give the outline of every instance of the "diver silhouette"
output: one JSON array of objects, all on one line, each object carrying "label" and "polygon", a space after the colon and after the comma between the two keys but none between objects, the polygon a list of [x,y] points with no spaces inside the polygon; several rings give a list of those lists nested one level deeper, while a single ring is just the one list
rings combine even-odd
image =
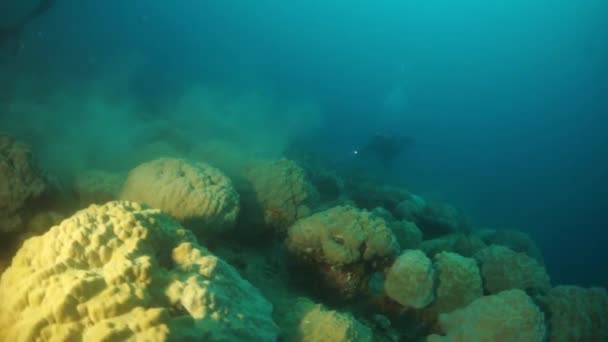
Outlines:
[{"label": "diver silhouette", "polygon": [[4,27],[0,27],[0,47],[7,46],[12,54],[17,54],[20,47],[20,37],[26,25],[33,20],[48,11],[55,4],[55,0],[40,0],[37,6],[28,13],[15,24],[11,26]]}]

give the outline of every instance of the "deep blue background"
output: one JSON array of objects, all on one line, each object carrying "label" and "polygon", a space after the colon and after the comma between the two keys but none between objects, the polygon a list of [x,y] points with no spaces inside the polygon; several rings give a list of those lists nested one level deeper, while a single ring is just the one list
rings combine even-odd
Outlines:
[{"label": "deep blue background", "polygon": [[[541,245],[554,283],[594,284],[608,286],[608,226],[608,42],[608,2],[603,0],[423,1],[232,1],[126,1],[58,0],[53,11],[28,27],[22,52],[15,63],[40,73],[87,81],[132,58],[138,61],[132,86],[134,95],[152,102],[177,94],[198,79],[245,83],[254,78],[271,85],[281,95],[309,96],[321,102],[326,115],[325,126],[309,138],[321,152],[336,160],[347,158],[349,151],[377,130],[390,130],[415,137],[417,144],[390,174],[392,180],[416,191],[441,197],[464,209],[480,226],[521,229],[530,233]],[[3,20],[27,9],[28,2],[14,0],[3,3]],[[399,88],[407,101],[401,108],[388,108],[383,104],[388,94]]]}]

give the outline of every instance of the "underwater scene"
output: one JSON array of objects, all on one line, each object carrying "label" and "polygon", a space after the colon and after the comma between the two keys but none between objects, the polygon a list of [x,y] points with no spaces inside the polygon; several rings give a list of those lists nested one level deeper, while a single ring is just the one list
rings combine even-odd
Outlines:
[{"label": "underwater scene", "polygon": [[458,342],[608,341],[608,1],[602,0],[430,0],[326,1],[148,0],[1,0],[0,5],[0,342],[61,341],[448,341]]}]

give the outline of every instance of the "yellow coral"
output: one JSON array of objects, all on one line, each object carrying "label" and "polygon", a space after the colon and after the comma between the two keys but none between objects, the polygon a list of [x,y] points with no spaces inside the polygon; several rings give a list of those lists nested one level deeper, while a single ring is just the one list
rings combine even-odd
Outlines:
[{"label": "yellow coral", "polygon": [[46,234],[26,241],[0,280],[0,341],[70,340],[83,338],[88,341],[162,341],[170,339],[241,340],[268,341],[276,339],[277,328],[271,318],[272,307],[253,286],[241,278],[233,268],[198,245],[193,235],[161,211],[131,202],[110,202],[102,206],[93,205],[50,229]]},{"label": "yellow coral", "polygon": [[198,234],[204,235],[227,231],[233,228],[240,210],[239,195],[234,188],[230,179],[221,171],[209,165],[203,163],[171,158],[160,158],[140,165],[129,172],[129,176],[125,182],[120,197],[121,199],[145,203],[155,208],[161,209]]}]

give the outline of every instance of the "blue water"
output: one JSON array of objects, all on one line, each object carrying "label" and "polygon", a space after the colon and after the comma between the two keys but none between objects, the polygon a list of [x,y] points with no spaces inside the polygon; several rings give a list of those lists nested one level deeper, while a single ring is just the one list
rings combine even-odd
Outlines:
[{"label": "blue water", "polygon": [[[140,123],[161,117],[189,128],[191,136],[198,137],[195,127],[209,127],[207,117],[172,116],[164,109],[199,83],[211,83],[247,91],[263,91],[286,103],[311,101],[322,115],[308,121],[306,117],[280,117],[282,110],[230,132],[254,142],[283,129],[275,144],[287,144],[292,137],[304,140],[326,157],[337,161],[349,158],[351,151],[377,131],[389,131],[414,137],[416,144],[383,176],[388,182],[445,200],[463,209],[479,227],[520,229],[531,234],[541,247],[554,284],[608,285],[608,223],[608,25],[608,2],[602,0],[424,1],[195,1],[58,0],[55,8],[26,27],[19,56],[0,54],[0,84],[4,100],[21,96],[15,81],[26,75],[30,81],[28,94],[40,96],[64,87],[97,84],[112,90],[118,104],[135,102],[141,107],[136,116],[125,110],[71,111],[8,117],[3,107],[2,126],[42,147],[48,168],[52,169],[68,154],[71,162],[86,155],[89,162],[110,164],[124,159]],[[7,0],[0,7],[3,22],[24,14],[36,1]]]}]

